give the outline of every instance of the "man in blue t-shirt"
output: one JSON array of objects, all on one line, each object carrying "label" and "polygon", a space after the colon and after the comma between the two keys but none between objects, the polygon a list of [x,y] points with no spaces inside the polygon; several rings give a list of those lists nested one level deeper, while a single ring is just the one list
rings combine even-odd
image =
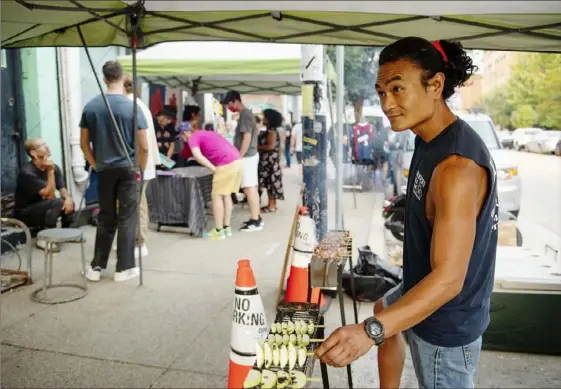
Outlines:
[{"label": "man in blue t-shirt", "polygon": [[135,251],[137,197],[136,174],[134,166],[135,158],[135,130],[137,130],[138,152],[139,170],[143,171],[146,165],[148,152],[147,130],[148,124],[141,110],[137,111],[138,129],[133,129],[133,103],[124,93],[124,75],[121,65],[115,61],[107,61],[103,67],[104,80],[108,88],[106,95],[111,111],[107,107],[101,94],[94,98],[84,107],[80,124],[81,130],[81,148],[88,162],[97,173],[98,194],[100,211],[96,237],[94,258],[86,272],[86,277],[91,281],[100,281],[101,271],[106,268],[113,241],[118,228],[117,249],[117,262],[114,280],[120,282],[139,276],[139,270],[135,265],[134,249]]},{"label": "man in blue t-shirt", "polygon": [[380,64],[376,86],[383,110],[390,122],[393,131],[400,132],[409,129],[417,135],[407,185],[403,258],[403,283],[388,292],[375,304],[374,315],[363,322],[338,329],[315,351],[320,360],[337,367],[345,366],[368,352],[374,345],[378,346],[378,361],[380,388],[399,388],[405,357],[405,340],[409,345],[415,371],[420,388],[472,388],[482,346],[482,335],[490,323],[490,301],[493,288],[498,232],[497,176],[494,163],[484,142],[474,130],[451,111],[446,102],[470,77],[477,69],[460,44],[443,40],[431,42],[421,38],[408,37],[399,40],[386,47],[380,54]]}]

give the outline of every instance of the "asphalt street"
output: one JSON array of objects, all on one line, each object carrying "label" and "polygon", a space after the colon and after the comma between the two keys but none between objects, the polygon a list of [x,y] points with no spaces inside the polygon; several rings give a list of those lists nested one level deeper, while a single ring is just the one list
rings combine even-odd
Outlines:
[{"label": "asphalt street", "polygon": [[542,155],[533,153],[512,151],[518,166],[522,184],[521,208],[519,216],[519,223],[525,243],[534,246],[546,243],[558,246],[561,239],[561,158],[551,155]]}]

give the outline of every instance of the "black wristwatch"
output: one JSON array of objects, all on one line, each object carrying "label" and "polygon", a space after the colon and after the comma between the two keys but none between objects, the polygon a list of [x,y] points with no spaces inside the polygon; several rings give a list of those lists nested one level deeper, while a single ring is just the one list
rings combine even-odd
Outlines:
[{"label": "black wristwatch", "polygon": [[369,337],[374,341],[376,346],[381,346],[384,342],[384,328],[383,324],[374,317],[369,317],[364,321],[365,327],[365,331]]}]

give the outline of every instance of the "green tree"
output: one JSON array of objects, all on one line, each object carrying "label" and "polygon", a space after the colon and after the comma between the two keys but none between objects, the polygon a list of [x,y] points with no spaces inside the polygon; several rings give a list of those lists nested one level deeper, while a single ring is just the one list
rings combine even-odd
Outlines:
[{"label": "green tree", "polygon": [[513,126],[511,123],[511,116],[513,112],[513,107],[508,101],[506,91],[503,89],[498,89],[490,95],[485,97],[482,104],[483,110],[492,118],[494,123],[501,126],[503,128],[512,128]]},{"label": "green tree", "polygon": [[526,54],[518,64],[513,67],[512,74],[507,90],[507,97],[508,103],[515,107],[511,120],[514,125],[516,114],[516,121],[526,122],[531,118],[536,117],[535,122],[531,124],[551,128],[561,128],[561,54]]},{"label": "green tree", "polygon": [[511,120],[513,125],[517,128],[526,127],[532,127],[536,125],[538,121],[538,114],[531,105],[526,104],[524,105],[520,105],[516,107],[511,116]]},{"label": "green tree", "polygon": [[[362,111],[365,100],[374,100],[376,96],[375,82],[377,78],[378,66],[376,54],[380,52],[380,49],[376,47],[358,46],[345,46],[345,53],[344,69],[345,75],[344,83],[345,87],[345,101],[353,105],[355,113],[355,120],[360,120],[362,117]],[[336,68],[336,46],[328,46],[327,53]]]}]

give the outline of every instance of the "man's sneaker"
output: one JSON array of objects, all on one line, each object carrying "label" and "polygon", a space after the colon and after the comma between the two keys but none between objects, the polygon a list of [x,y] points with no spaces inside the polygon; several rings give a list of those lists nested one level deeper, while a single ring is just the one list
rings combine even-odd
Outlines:
[{"label": "man's sneaker", "polygon": [[249,221],[245,222],[243,226],[240,229],[240,231],[245,232],[261,231],[263,228],[263,224],[264,224],[261,218],[259,220],[255,220],[251,219]]},{"label": "man's sneaker", "polygon": [[224,230],[217,231],[216,227],[215,229],[212,230],[208,232],[203,233],[203,238],[213,240],[222,240],[226,238]]},{"label": "man's sneaker", "polygon": [[91,268],[93,267],[89,266],[86,269],[86,273],[85,275],[88,280],[94,282],[99,282],[101,278],[101,268],[99,267]]},{"label": "man's sneaker", "polygon": [[135,248],[135,259],[138,259],[141,253],[142,254],[142,258],[146,258],[149,254],[147,247],[144,245],[142,245],[140,249],[140,253],[139,253],[139,249],[136,245]]},{"label": "man's sneaker", "polygon": [[121,282],[129,280],[134,278],[139,277],[140,272],[138,267],[134,267],[120,272],[115,272],[114,277],[114,281],[117,282]]},{"label": "man's sneaker", "polygon": [[232,231],[231,227],[226,227],[228,228],[224,228],[224,230],[223,230],[226,237],[231,237],[232,235]]}]

